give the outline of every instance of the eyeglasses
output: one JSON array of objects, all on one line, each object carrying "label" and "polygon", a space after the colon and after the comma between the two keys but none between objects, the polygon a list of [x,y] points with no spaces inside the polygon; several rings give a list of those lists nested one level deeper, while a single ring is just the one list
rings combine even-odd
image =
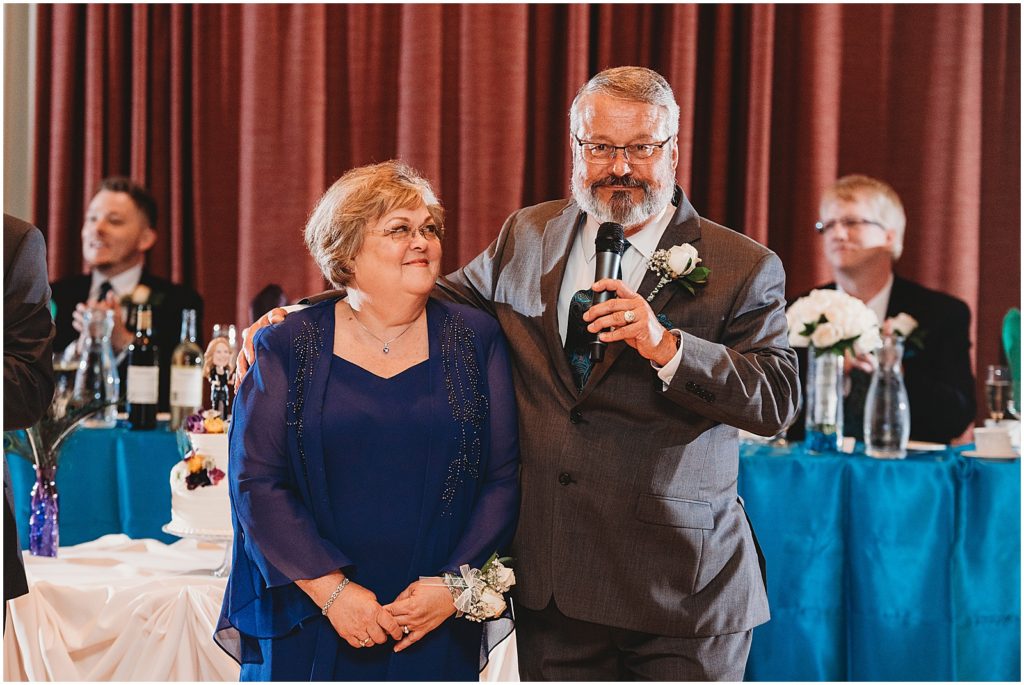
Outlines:
[{"label": "eyeglasses", "polygon": [[401,243],[408,243],[412,241],[418,232],[426,241],[439,241],[443,236],[443,229],[433,224],[430,224],[414,229],[404,224],[379,230],[369,229],[369,233],[385,237],[390,237],[393,241]]},{"label": "eyeglasses", "polygon": [[581,140],[576,134],[571,134],[581,149],[583,157],[586,161],[601,164],[609,164],[613,162],[617,151],[621,151],[625,160],[634,164],[644,164],[651,160],[674,136],[670,137],[659,143],[640,143],[622,146],[618,146],[602,143],[597,143]]},{"label": "eyeglasses", "polygon": [[885,230],[885,226],[878,222],[873,220],[856,217],[841,217],[843,218],[833,219],[823,222],[819,220],[815,225],[817,233],[824,234],[837,225],[842,226],[846,231],[859,230],[862,225],[873,225]]}]

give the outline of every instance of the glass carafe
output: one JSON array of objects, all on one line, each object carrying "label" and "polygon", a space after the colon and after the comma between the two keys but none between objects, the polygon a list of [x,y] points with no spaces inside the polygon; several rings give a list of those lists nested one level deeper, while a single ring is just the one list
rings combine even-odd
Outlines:
[{"label": "glass carafe", "polygon": [[864,436],[866,451],[869,456],[880,458],[901,459],[905,457],[910,433],[910,422],[909,403],[902,370],[903,340],[899,335],[885,334],[881,348],[878,352],[878,365],[874,373],[866,398],[864,414]]},{"label": "glass carafe", "polygon": [[111,336],[114,324],[112,309],[92,308],[85,311],[82,354],[75,380],[73,399],[74,405],[83,406],[98,402],[107,402],[112,403],[85,421],[84,425],[88,427],[115,427],[117,418],[117,408],[116,403],[120,395],[120,380],[116,361],[111,344]]}]

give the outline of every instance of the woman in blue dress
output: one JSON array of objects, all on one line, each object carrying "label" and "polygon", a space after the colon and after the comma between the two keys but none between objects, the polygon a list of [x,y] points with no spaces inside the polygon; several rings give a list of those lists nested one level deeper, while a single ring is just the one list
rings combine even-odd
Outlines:
[{"label": "woman in blue dress", "polygon": [[239,388],[230,429],[230,481],[234,531],[233,565],[215,638],[240,663],[242,680],[478,680],[483,624],[457,617],[451,590],[439,579],[466,564],[476,569],[511,541],[519,505],[517,421],[506,345],[496,321],[479,311],[429,298],[441,266],[442,210],[427,181],[395,161],[350,170],[328,190],[311,215],[305,233],[307,247],[333,285],[347,288],[347,297],[316,304],[255,335],[256,361]]}]

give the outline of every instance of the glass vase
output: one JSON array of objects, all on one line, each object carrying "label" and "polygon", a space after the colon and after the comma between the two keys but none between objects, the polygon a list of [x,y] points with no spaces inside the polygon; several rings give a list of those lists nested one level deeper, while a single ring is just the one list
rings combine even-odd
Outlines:
[{"label": "glass vase", "polygon": [[844,372],[843,355],[827,350],[817,350],[812,344],[808,348],[808,363],[805,398],[806,406],[805,433],[805,447],[809,452],[836,452],[841,450],[843,434],[843,400]]},{"label": "glass vase", "polygon": [[31,554],[38,556],[56,557],[59,545],[59,498],[56,487],[55,478],[56,466],[40,466],[35,466],[36,480],[31,492],[29,527],[29,550]]}]

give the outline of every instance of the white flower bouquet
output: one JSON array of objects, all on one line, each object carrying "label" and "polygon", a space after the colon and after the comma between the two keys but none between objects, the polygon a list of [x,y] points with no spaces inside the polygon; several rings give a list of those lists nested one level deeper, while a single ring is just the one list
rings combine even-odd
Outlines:
[{"label": "white flower bouquet", "polygon": [[822,289],[816,290],[794,302],[786,312],[789,332],[789,342],[794,347],[806,347],[811,343],[818,351],[842,355],[848,349],[859,355],[871,352],[881,346],[878,319],[874,312],[858,299],[842,292]]}]

